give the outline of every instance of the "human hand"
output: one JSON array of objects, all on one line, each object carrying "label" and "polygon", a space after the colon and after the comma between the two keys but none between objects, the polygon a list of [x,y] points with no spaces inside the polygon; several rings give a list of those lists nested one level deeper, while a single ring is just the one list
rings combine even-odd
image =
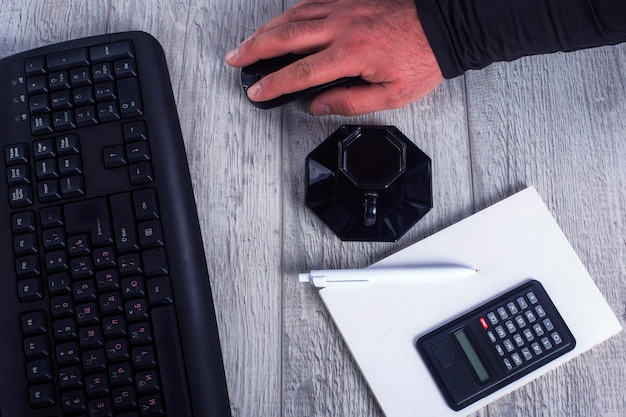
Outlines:
[{"label": "human hand", "polygon": [[336,88],[323,93],[313,99],[310,109],[314,115],[337,114],[351,116],[387,109],[397,108],[422,98],[436,88],[444,78],[420,23],[414,0],[304,0],[258,29],[254,34],[226,56],[227,64],[236,67],[244,67],[262,59],[277,57],[291,52],[310,55],[264,78],[248,89],[248,97],[254,101],[266,101],[288,93],[299,91],[345,77],[360,77],[371,84],[366,85]]}]

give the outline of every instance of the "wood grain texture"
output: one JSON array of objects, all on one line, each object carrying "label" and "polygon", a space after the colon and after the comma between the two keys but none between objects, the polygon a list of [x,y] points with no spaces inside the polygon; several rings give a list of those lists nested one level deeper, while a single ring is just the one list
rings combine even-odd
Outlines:
[{"label": "wood grain texture", "polygon": [[[309,116],[307,103],[296,103],[266,112],[252,107],[240,91],[238,71],[228,67],[222,57],[257,28],[295,1],[203,0],[48,0],[0,0],[0,56],[77,37],[127,30],[144,30],[155,36],[164,47],[182,127],[210,271],[232,407],[234,417],[384,416],[314,289],[297,282],[297,273],[314,268],[362,268],[530,185],[535,185],[623,325],[626,318],[626,46],[526,58],[489,67],[443,83],[435,92],[423,100],[401,109],[354,118]],[[342,124],[395,125],[433,159],[434,208],[397,243],[342,242],[304,206],[304,162],[306,155]],[[473,417],[588,416],[618,417],[626,415],[626,336],[621,334],[576,359],[473,415]]]}]

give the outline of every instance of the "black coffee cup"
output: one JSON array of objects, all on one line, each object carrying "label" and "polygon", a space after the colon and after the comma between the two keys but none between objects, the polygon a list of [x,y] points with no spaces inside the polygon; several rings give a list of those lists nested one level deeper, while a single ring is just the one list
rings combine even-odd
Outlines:
[{"label": "black coffee cup", "polygon": [[373,126],[343,125],[308,155],[306,159],[306,193],[305,200],[307,207],[329,226],[340,239],[348,241],[396,241],[424,216],[432,207],[431,159],[394,126]]}]

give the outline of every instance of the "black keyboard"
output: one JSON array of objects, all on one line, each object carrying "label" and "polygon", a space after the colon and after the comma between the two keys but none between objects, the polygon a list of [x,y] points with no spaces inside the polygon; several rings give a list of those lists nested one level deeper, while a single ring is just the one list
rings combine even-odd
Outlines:
[{"label": "black keyboard", "polygon": [[55,416],[126,417],[171,416],[226,417],[231,415],[207,267],[183,141],[163,51],[154,37],[137,31],[91,37],[43,47],[0,60],[0,125],[4,164],[0,186],[0,264],[0,417],[50,417]]}]

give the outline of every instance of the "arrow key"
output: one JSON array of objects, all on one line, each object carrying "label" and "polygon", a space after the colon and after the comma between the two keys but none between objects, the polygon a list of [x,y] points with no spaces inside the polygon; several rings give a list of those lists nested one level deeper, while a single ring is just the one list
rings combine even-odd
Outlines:
[{"label": "arrow key", "polygon": [[124,166],[127,164],[124,147],[120,145],[121,146],[113,146],[104,148],[103,151],[104,163],[106,168],[114,168]]}]

